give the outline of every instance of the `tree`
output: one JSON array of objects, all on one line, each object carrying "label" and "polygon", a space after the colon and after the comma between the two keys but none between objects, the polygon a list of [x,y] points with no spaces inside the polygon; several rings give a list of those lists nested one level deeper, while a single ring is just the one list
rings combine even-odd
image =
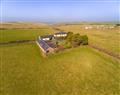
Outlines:
[{"label": "tree", "polygon": [[72,41],[73,33],[74,32],[68,32],[66,39],[69,43],[70,42]]},{"label": "tree", "polygon": [[75,34],[71,33],[73,32],[68,32],[68,34],[66,38],[66,47],[76,47],[82,45],[88,45],[88,39],[87,35],[85,35],[81,36],[79,33]]},{"label": "tree", "polygon": [[81,42],[81,38],[80,34],[74,34],[72,37],[71,43],[73,47],[79,46]]},{"label": "tree", "polygon": [[88,45],[88,39],[87,35],[83,35],[82,37],[81,35],[81,44],[84,45]]}]

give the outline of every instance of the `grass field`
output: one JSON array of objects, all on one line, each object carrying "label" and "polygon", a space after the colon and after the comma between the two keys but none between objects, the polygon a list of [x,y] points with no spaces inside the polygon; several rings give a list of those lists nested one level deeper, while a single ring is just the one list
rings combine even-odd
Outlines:
[{"label": "grass field", "polygon": [[112,58],[104,54],[94,50],[88,47],[82,47],[71,49],[72,50],[62,52],[57,54],[51,55],[45,58],[41,56],[40,50],[36,44],[19,44],[17,45],[2,46],[0,47],[1,59],[1,80],[1,92],[0,90],[1,95],[120,95],[120,66],[119,62]]},{"label": "grass field", "polygon": [[15,40],[36,40],[37,37],[41,35],[44,35],[54,33],[54,32],[51,28],[47,28],[45,29],[18,29],[4,30],[0,30],[0,34],[1,38],[0,36],[0,42],[17,41]]},{"label": "grass field", "polygon": [[86,29],[88,30],[81,28],[81,25],[66,25],[68,26],[62,25],[64,26],[59,26],[58,28],[66,31],[70,31],[76,33],[80,33],[81,35],[84,34],[88,35],[89,39],[89,43],[97,46],[111,52],[115,53],[120,56],[120,34],[119,29],[118,27],[111,29]]}]

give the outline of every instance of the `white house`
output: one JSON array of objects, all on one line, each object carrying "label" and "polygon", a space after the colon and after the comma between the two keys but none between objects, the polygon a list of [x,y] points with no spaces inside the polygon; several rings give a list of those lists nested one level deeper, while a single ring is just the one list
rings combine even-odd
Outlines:
[{"label": "white house", "polygon": [[57,32],[59,33],[55,33],[54,36],[55,37],[66,37],[67,35],[67,33],[65,32]]}]

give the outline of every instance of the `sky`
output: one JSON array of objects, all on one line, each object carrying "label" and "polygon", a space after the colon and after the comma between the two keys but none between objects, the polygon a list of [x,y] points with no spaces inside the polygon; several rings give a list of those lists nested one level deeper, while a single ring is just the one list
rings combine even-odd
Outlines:
[{"label": "sky", "polygon": [[1,0],[0,5],[0,9],[1,11],[0,15],[1,21],[12,22],[20,21],[23,22],[103,22],[118,22],[119,18],[119,1],[117,0]]}]

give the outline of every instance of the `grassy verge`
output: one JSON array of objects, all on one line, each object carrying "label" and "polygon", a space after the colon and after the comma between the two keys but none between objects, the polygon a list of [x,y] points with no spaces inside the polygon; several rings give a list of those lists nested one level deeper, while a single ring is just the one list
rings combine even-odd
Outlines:
[{"label": "grassy verge", "polygon": [[47,58],[43,58],[41,55],[39,48],[36,44],[24,44],[20,45],[0,46],[0,54],[2,55],[1,60],[1,79],[0,77],[1,85],[1,94],[4,95],[57,95],[119,95],[120,93],[119,83],[120,81],[120,66],[119,62],[112,58],[92,49],[88,47],[83,47],[75,48],[70,51],[67,51],[52,55],[48,56]]}]

